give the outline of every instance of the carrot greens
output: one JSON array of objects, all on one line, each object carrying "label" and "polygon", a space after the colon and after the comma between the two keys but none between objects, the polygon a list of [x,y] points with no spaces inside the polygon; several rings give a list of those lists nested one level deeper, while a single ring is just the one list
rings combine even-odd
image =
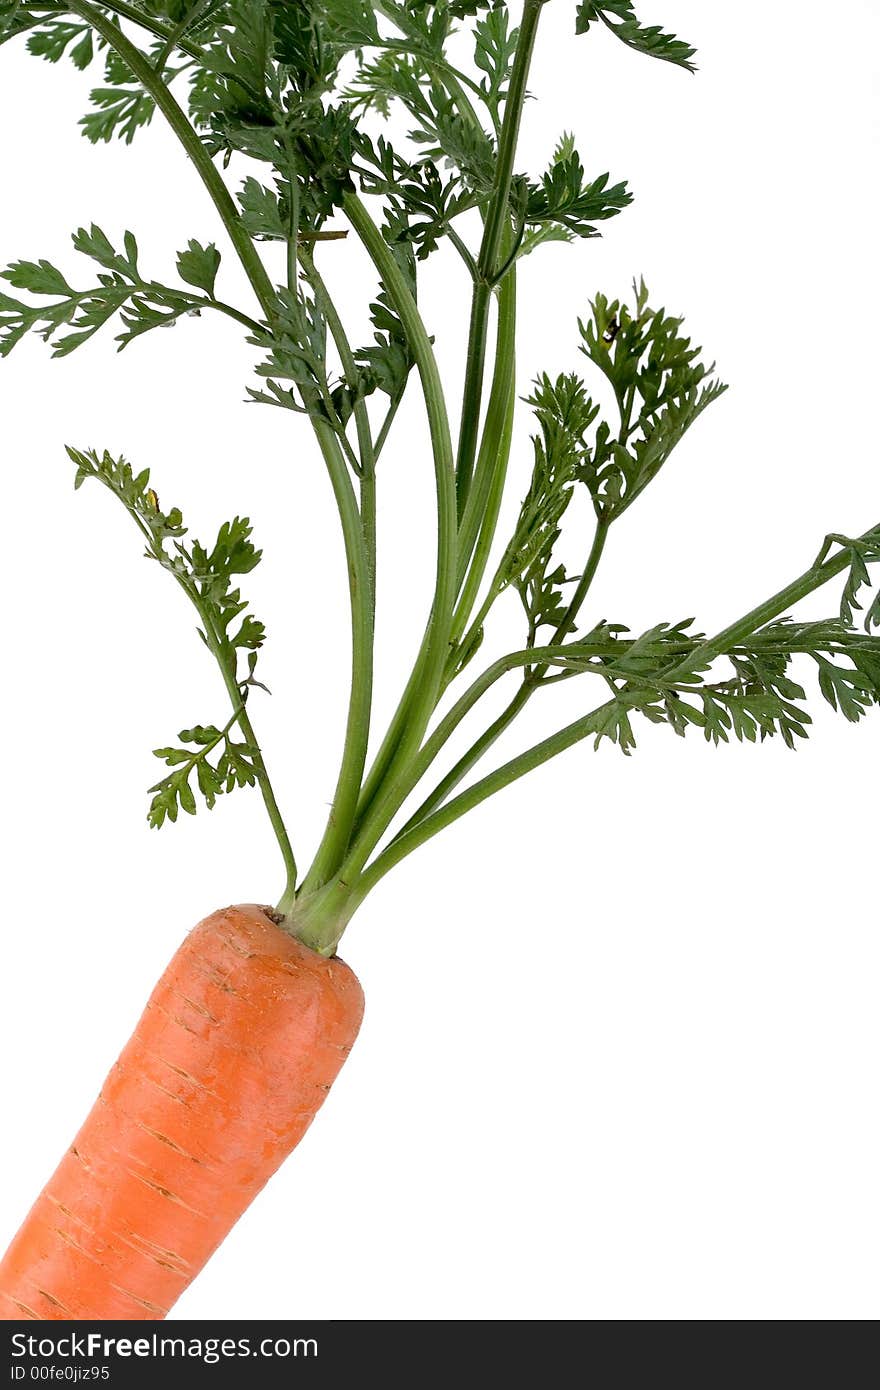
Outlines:
[{"label": "carrot greens", "polygon": [[[597,292],[578,323],[582,369],[521,383],[516,368],[518,277],[529,276],[544,244],[592,239],[632,201],[627,184],[585,165],[572,133],[562,132],[547,169],[526,173],[517,153],[545,0],[513,6],[486,0],[189,0],[47,3],[0,2],[0,44],[21,38],[35,56],[100,73],[81,125],[89,141],[131,140],[159,113],[169,124],[214,204],[223,251],[182,235],[173,277],[154,279],[131,231],[115,239],[97,226],[75,232],[72,244],[86,270],[71,277],[48,260],[20,260],[6,268],[0,300],[0,356],[33,330],[65,357],[111,325],[121,349],[184,316],[218,312],[239,323],[255,353],[248,399],[305,417],[339,509],[350,595],[351,684],[346,731],[331,813],[312,864],[301,877],[251,715],[264,627],[248,610],[241,584],[260,559],[247,518],[235,517],[209,545],[190,539],[178,509],[163,510],[148,472],[103,452],[70,447],[77,485],[90,478],[111,489],[140,529],[147,555],[169,573],[197,610],[200,636],[218,664],[228,708],[155,751],[165,770],[150,792],[149,823],[158,827],[245,785],[259,788],[281,852],[286,876],[278,907],[290,932],[330,955],[357,905],[395,863],[487,797],[581,740],[610,741],[629,754],[643,719],[717,743],[778,737],[794,748],[811,724],[799,668],[812,664],[821,696],[852,721],[880,700],[880,596],[870,596],[872,566],[880,562],[880,524],[856,539],[833,533],[804,573],[711,638],[687,622],[663,622],[640,634],[587,613],[590,591],[612,529],[658,475],[692,425],[726,389],[675,315],[653,305],[642,280],[627,299]],[[434,472],[436,572],[421,643],[387,730],[376,729],[372,710],[378,507],[383,505],[381,459],[406,392],[420,391],[427,429],[412,463]],[[597,45],[617,40],[639,55],[695,71],[693,47],[640,17],[632,0],[570,3],[572,30]],[[441,246],[470,292],[469,317],[461,326],[462,371],[442,379],[418,290]],[[555,683],[583,678],[583,715],[510,760],[471,776],[528,702]],[[357,239],[372,265],[370,342],[354,342],[331,286],[335,242]],[[531,477],[509,535],[499,529],[519,443],[515,406],[523,398],[533,413]],[[522,607],[522,645],[480,669],[480,650],[497,604],[512,598]],[[824,584],[844,577],[838,609],[823,621],[796,621],[788,610]],[[578,528],[575,495],[586,498],[593,528],[574,574],[563,561],[563,539]],[[250,301],[234,305],[223,295],[224,258],[232,254],[248,278]],[[481,701],[503,681],[513,686],[507,707],[481,726]],[[435,766],[466,720],[475,736],[451,768]],[[268,271],[272,243],[285,253],[281,284]],[[390,115],[405,119],[406,135],[388,138]],[[614,409],[607,414],[595,393],[599,380]]]}]

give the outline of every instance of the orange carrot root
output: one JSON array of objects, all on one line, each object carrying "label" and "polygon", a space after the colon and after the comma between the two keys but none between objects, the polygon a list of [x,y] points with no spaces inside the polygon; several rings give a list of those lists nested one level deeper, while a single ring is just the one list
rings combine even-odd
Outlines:
[{"label": "orange carrot root", "polygon": [[243,904],[212,914],[191,932],[170,962],[76,1139],[31,1210],[0,1264],[0,1320],[162,1319],[307,1129],[355,1041],[363,1013],[363,995],[356,976],[341,960],[321,957],[275,926],[260,907]]}]

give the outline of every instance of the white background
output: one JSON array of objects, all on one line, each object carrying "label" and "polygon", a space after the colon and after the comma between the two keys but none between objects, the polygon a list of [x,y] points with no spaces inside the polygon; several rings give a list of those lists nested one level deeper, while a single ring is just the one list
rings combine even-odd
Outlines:
[{"label": "white background", "polygon": [[[387,878],[355,919],[341,951],[363,980],[368,1010],[358,1046],[310,1134],[171,1315],[196,1318],[521,1319],[863,1319],[877,1316],[880,1132],[877,1113],[880,941],[875,850],[880,718],[852,728],[814,700],[815,736],[796,756],[775,745],[718,750],[647,728],[632,759],[582,746],[470,815]],[[0,1244],[5,1243],[81,1120],[162,967],[189,926],[217,905],[279,895],[279,862],[256,795],[242,794],[158,835],[146,829],[144,789],[158,774],[149,750],[189,723],[220,718],[225,697],[176,590],[140,558],[140,541],[112,498],[92,486],[74,496],[64,442],[125,452],[204,536],[236,509],[251,515],[266,558],[246,586],[271,633],[260,668],[275,693],[253,710],[302,859],[314,845],[334,784],[346,697],[347,625],[340,545],[328,487],[306,426],[286,413],[242,404],[253,356],[232,323],[201,319],[113,354],[110,333],[62,363],[29,340],[1,368],[5,585],[2,1030],[4,1138]],[[579,368],[575,319],[598,288],[617,294],[644,272],[655,300],[681,312],[734,389],[702,419],[657,483],[613,534],[589,611],[637,627],[693,615],[715,630],[804,570],[827,530],[859,531],[880,519],[876,428],[879,13],[867,0],[833,14],[816,0],[760,5],[643,0],[639,12],[675,28],[700,48],[698,77],[632,55],[604,34],[573,41],[573,4],[553,3],[544,15],[519,166],[540,170],[562,128],[574,128],[588,170],[630,179],[638,201],[594,243],[549,249],[523,267],[520,386],[537,371]],[[94,218],[113,236],[135,229],[148,271],[162,279],[187,237],[221,238],[205,195],[159,122],[131,147],[91,148],[76,131],[89,78],[38,62],[12,45],[3,49],[1,258],[50,256],[85,284],[67,235]],[[378,717],[387,719],[421,630],[432,578],[431,475],[416,390],[382,468]],[[467,291],[454,260],[430,263],[423,308],[456,396]],[[359,337],[371,281],[355,247],[331,245],[323,262]],[[571,718],[587,695],[575,682],[534,705],[501,751],[509,753]],[[522,410],[515,455],[519,492],[529,471],[528,413]],[[501,607],[497,650],[519,639],[514,599]],[[221,283],[228,298],[247,295],[226,254]],[[835,611],[836,587],[803,610],[818,617]]]}]

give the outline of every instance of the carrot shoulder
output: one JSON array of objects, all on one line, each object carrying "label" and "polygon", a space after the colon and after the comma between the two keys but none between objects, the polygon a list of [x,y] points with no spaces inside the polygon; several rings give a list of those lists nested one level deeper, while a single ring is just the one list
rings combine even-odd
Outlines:
[{"label": "carrot shoulder", "polygon": [[0,1320],[162,1319],[255,1196],[301,1138],[327,1094],[357,1035],[363,1012],[363,994],[355,975],[342,961],[319,956],[276,927],[260,907],[244,904],[212,914],[191,932],[170,962],[76,1139],[31,1210],[0,1265]]}]

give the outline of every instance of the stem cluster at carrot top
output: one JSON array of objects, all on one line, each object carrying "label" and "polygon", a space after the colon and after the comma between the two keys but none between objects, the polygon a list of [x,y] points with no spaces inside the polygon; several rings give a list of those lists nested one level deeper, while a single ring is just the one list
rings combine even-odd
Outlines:
[{"label": "stem cluster at carrot top", "polygon": [[[629,754],[642,719],[720,742],[778,737],[793,748],[810,724],[799,668],[812,668],[822,695],[850,721],[880,700],[880,597],[870,598],[870,566],[880,561],[880,524],[856,537],[831,535],[802,574],[712,637],[670,620],[641,633],[587,616],[591,586],[616,523],[658,475],[687,431],[725,389],[675,316],[653,305],[642,281],[627,298],[596,292],[576,326],[582,369],[520,383],[516,373],[517,277],[532,275],[545,243],[589,240],[631,203],[628,185],[583,163],[574,134],[562,132],[547,169],[524,171],[517,149],[546,0],[511,5],[484,0],[118,0],[59,3],[1,0],[0,43],[23,42],[37,57],[99,72],[81,128],[89,141],[131,140],[159,113],[179,141],[215,207],[223,256],[237,259],[251,289],[246,303],[228,301],[219,247],[186,238],[170,279],[155,279],[133,233],[82,227],[72,239],[84,268],[70,275],[46,260],[14,262],[0,296],[0,356],[33,329],[64,357],[113,324],[121,346],[194,312],[223,314],[239,324],[255,354],[249,398],[291,413],[293,426],[310,428],[338,508],[350,593],[351,687],[343,749],[330,816],[311,865],[300,872],[258,732],[259,658],[266,632],[242,593],[260,556],[247,517],[236,516],[208,543],[194,539],[178,509],[161,507],[149,469],[101,451],[70,446],[76,484],[95,479],[113,492],[138,528],[148,556],[170,575],[196,610],[199,635],[217,664],[227,700],[226,711],[155,751],[164,768],[151,793],[149,820],[158,827],[246,785],[259,790],[280,849],[285,877],[277,907],[289,931],[330,955],[357,905],[393,865],[484,799],[582,739],[609,740]],[[381,460],[406,391],[420,392],[426,429],[412,452],[414,466],[433,469],[436,495],[436,574],[420,647],[387,730],[372,720],[377,516],[383,497]],[[693,72],[694,49],[640,18],[634,0],[552,0],[568,7],[580,43],[627,45],[635,65],[652,59]],[[461,325],[461,371],[443,381],[419,303],[419,286],[445,243],[470,289],[470,316]],[[556,683],[572,679],[584,688],[581,717],[503,763],[491,758],[495,743],[529,702]],[[337,302],[332,285],[337,240],[356,237],[373,267],[371,342],[353,342],[346,324],[357,305]],[[510,535],[499,529],[521,398],[533,413],[531,479]],[[481,643],[499,602],[513,595],[522,608],[522,645],[489,664],[480,664]],[[839,576],[843,595],[825,621],[797,621],[788,612],[798,601]],[[503,681],[511,689],[508,704],[490,723],[482,713],[484,697]],[[466,720],[473,737],[451,768],[440,757]],[[563,535],[577,540],[583,558],[573,574],[561,560]],[[588,499],[593,532],[579,536],[581,511],[570,504],[578,492]],[[271,242],[283,248],[283,283],[269,275]],[[383,117],[404,115],[406,134],[391,143]],[[614,406],[605,413],[593,394],[601,377]]]}]

